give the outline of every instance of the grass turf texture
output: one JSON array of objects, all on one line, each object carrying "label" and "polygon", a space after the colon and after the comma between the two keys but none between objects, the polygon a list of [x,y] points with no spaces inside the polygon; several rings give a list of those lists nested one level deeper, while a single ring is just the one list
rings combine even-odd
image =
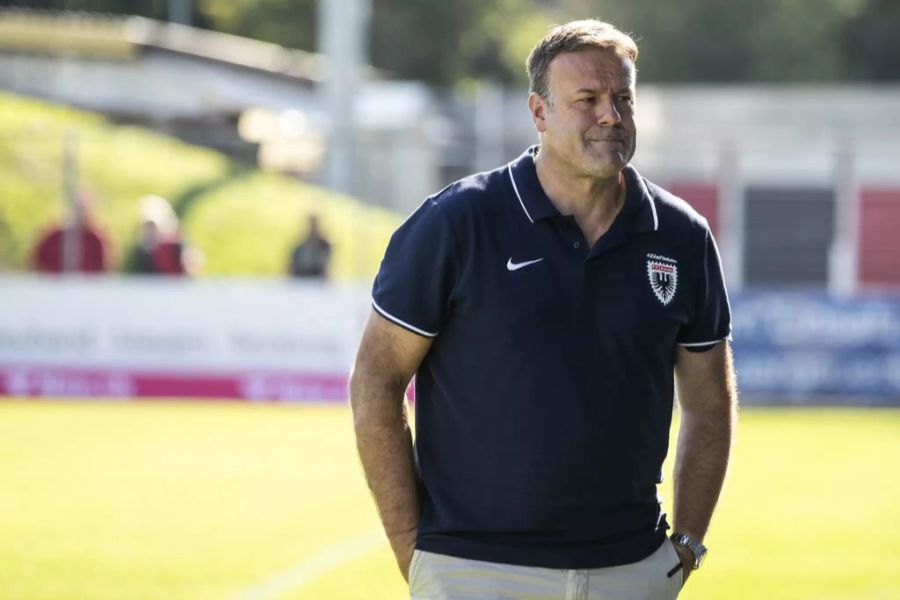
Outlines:
[{"label": "grass turf texture", "polygon": [[94,212],[111,245],[114,264],[123,257],[138,233],[138,199],[145,194],[159,194],[170,200],[183,219],[187,238],[206,255],[205,275],[280,275],[286,272],[289,251],[306,224],[306,214],[319,213],[323,230],[334,243],[332,274],[338,279],[371,277],[375,273],[388,240],[401,219],[399,215],[281,175],[263,172],[227,158],[223,154],[140,128],[113,125],[99,115],[0,92],[0,269],[26,269],[28,256],[42,231],[61,217],[63,205],[63,140],[69,132],[75,136],[78,150],[79,182],[92,191],[97,199]]},{"label": "grass turf texture", "polygon": [[[4,474],[0,505],[0,594],[5,600],[161,598],[176,599],[233,598],[300,564],[320,564],[330,549],[378,530],[378,522],[356,459],[348,410],[342,406],[258,406],[237,404],[0,402],[0,473]],[[712,548],[707,565],[691,579],[681,597],[691,599],[887,599],[900,597],[900,490],[897,442],[900,437],[900,410],[743,410],[731,475],[707,544]],[[320,570],[273,597],[318,599],[402,598],[406,590],[383,540],[344,559],[330,555]]]}]

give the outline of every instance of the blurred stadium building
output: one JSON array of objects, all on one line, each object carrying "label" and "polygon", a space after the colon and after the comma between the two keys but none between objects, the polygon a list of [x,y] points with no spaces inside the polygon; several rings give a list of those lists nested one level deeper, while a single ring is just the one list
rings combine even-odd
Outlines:
[{"label": "blurred stadium building", "polygon": [[[634,161],[642,173],[685,198],[708,218],[720,244],[734,302],[736,358],[741,387],[748,402],[900,404],[900,238],[894,230],[900,221],[900,87],[894,85],[744,86],[643,86],[639,88],[639,149]],[[94,322],[65,306],[133,305],[151,288],[73,279],[48,287],[46,281],[11,275],[5,278],[0,333],[0,393],[23,395],[184,395],[284,399],[340,399],[355,340],[368,303],[366,286],[297,288],[243,280],[168,286],[159,300],[179,305],[179,317],[136,326],[121,308],[98,312]],[[322,57],[254,40],[146,19],[4,10],[0,12],[0,89],[97,111],[116,121],[140,124],[304,179],[322,181],[332,116],[320,92],[329,72]],[[397,81],[368,67],[354,102],[358,140],[350,190],[361,199],[406,215],[428,195],[459,176],[509,161],[536,140],[525,105],[526,91],[483,83],[474,94],[438,94],[419,82]],[[260,316],[263,332],[247,342],[252,323],[228,316],[246,312]],[[235,302],[220,312],[204,310],[210,297],[218,294]]]},{"label": "blurred stadium building", "polygon": [[[118,122],[137,124],[276,169],[320,182],[332,115],[322,92],[329,68],[328,62],[319,55],[233,35],[138,17],[8,9],[0,9],[0,88],[101,113]],[[404,211],[442,185],[439,157],[451,123],[435,109],[435,101],[425,85],[417,82],[391,82],[369,67],[363,84],[353,95],[360,147],[348,191],[370,203]]]}]

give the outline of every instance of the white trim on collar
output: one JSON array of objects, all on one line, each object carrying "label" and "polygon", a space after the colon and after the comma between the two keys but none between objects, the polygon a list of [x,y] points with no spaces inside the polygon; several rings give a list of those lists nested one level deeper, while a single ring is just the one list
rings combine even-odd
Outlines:
[{"label": "white trim on collar", "polygon": [[[518,200],[529,221],[533,224],[534,222],[524,203],[515,180],[512,168],[513,163],[509,163],[507,164],[510,179],[515,193]],[[659,225],[659,221],[657,211],[653,197],[642,183],[641,181],[644,192],[649,201],[651,208],[654,224],[653,231],[658,231]]]},{"label": "white trim on collar", "polygon": [[512,167],[512,163],[508,163],[508,168],[510,179],[515,193],[521,206],[527,217],[533,225],[534,221],[527,210],[521,196],[519,191],[513,174]]}]

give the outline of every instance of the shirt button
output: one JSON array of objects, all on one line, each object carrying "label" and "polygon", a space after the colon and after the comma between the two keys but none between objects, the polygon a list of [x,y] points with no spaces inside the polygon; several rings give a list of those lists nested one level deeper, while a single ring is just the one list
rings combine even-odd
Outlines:
[{"label": "shirt button", "polygon": [[580,243],[579,241],[575,241],[573,244],[573,247],[576,248],[576,249],[580,247]]}]

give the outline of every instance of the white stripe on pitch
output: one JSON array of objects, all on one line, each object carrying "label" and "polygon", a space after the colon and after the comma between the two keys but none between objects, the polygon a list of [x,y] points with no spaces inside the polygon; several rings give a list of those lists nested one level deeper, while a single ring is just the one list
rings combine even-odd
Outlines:
[{"label": "white stripe on pitch", "polygon": [[374,550],[379,546],[387,543],[384,533],[380,528],[360,535],[328,548],[306,559],[287,570],[274,576],[263,582],[240,592],[235,596],[233,600],[268,600],[276,598],[313,580],[330,570]]}]

